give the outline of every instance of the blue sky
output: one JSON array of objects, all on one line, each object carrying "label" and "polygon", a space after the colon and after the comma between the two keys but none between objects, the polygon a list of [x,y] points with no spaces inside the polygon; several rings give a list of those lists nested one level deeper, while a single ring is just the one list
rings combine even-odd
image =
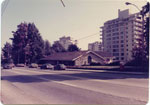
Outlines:
[{"label": "blue sky", "polygon": [[[125,3],[127,1],[135,4],[140,8],[144,5],[146,4],[146,0],[63,0],[66,6],[64,8],[60,1],[61,0],[9,0],[8,4],[2,16],[2,26],[1,45],[3,46],[6,41],[11,42],[8,38],[12,37],[12,33],[11,32],[16,30],[17,29],[17,25],[21,23],[22,22],[34,22],[35,24],[39,30],[43,39],[45,39],[49,40],[51,44],[56,40],[63,36],[71,36],[74,40],[79,39],[100,32],[100,28],[104,23],[106,21],[112,19],[117,18],[118,14],[118,9],[124,10],[125,9],[129,9],[134,13],[139,11],[133,6],[126,6]],[[78,41],[78,45],[81,49],[86,50],[88,46],[88,42],[89,43],[97,41],[100,41],[100,37],[98,33],[97,35],[92,36],[85,39],[79,40]],[[4,3],[4,8],[6,5],[6,3]],[[3,9],[2,7],[2,11],[3,13]]]}]

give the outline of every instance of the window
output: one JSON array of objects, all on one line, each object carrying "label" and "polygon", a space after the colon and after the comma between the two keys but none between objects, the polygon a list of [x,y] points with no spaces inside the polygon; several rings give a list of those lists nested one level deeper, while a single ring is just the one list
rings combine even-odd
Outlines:
[{"label": "window", "polygon": [[124,56],[124,53],[121,53],[121,56]]},{"label": "window", "polygon": [[107,40],[111,40],[111,38],[107,38]]},{"label": "window", "polygon": [[123,36],[121,36],[121,39],[123,39]]},{"label": "window", "polygon": [[116,60],[119,60],[119,57],[116,57]]},{"label": "window", "polygon": [[121,23],[120,22],[120,26],[123,26],[125,24]]},{"label": "window", "polygon": [[113,48],[118,48],[120,46],[118,45],[113,45]]},{"label": "window", "polygon": [[123,34],[123,32],[120,32],[120,34]]},{"label": "window", "polygon": [[116,31],[118,31],[118,28],[116,28]]},{"label": "window", "polygon": [[107,36],[111,36],[111,34],[107,34]]},{"label": "window", "polygon": [[118,41],[113,41],[113,44],[118,44],[120,42]]},{"label": "window", "polygon": [[88,63],[90,64],[92,61],[92,57],[90,56],[88,56]]},{"label": "window", "polygon": [[119,49],[113,49],[113,52],[119,52]]},{"label": "window", "polygon": [[113,53],[113,56],[119,56],[119,53]]},{"label": "window", "polygon": [[124,57],[121,57],[121,60],[124,60]]},{"label": "window", "polygon": [[121,47],[124,47],[124,45],[121,45]]},{"label": "window", "polygon": [[121,43],[124,43],[123,39],[122,41],[121,39]]},{"label": "window", "polygon": [[121,52],[124,52],[124,49],[121,49]]},{"label": "window", "polygon": [[118,39],[120,38],[118,37],[113,37],[113,40]]}]

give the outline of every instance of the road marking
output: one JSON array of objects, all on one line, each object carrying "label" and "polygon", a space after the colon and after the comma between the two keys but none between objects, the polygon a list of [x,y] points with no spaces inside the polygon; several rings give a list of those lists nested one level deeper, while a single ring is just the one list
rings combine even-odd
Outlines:
[{"label": "road marking", "polygon": [[[61,84],[73,87],[84,89],[91,91],[98,92],[105,94],[114,96],[124,98],[129,98],[134,99],[140,101],[146,102],[148,100],[143,97],[142,99],[139,97],[132,97],[131,95],[125,96],[123,96],[118,93],[119,94],[108,91],[105,91],[105,92],[97,88],[93,88],[95,89],[87,87],[81,85],[77,85],[64,82],[60,82],[56,80],[52,80],[54,81],[50,81],[52,82]],[[50,80],[42,77],[37,77],[32,75],[33,77],[47,81],[48,81]],[[15,72],[16,74],[29,75],[28,73],[21,73],[17,71],[12,71],[10,72]]]},{"label": "road marking", "polygon": [[[7,81],[2,81],[3,83],[1,84],[3,84],[1,88],[2,92],[1,95],[5,96],[3,98],[4,102],[5,100],[4,104],[11,104],[9,103],[14,104],[21,104],[18,102],[24,102],[24,104],[37,104],[39,102],[45,104],[49,104],[45,102],[36,96],[33,96],[35,95],[28,93],[30,92],[26,92],[21,88],[19,88],[15,85],[14,84]],[[17,98],[17,99],[15,98],[16,96]],[[15,94],[14,92],[15,90]]]},{"label": "road marking", "polygon": [[122,74],[149,74],[147,72],[143,73],[144,72],[134,72],[120,71],[116,71],[102,70],[97,70],[91,69],[93,70],[80,69],[69,69],[70,71],[73,70],[81,71],[94,72],[92,71],[97,72],[104,72],[113,73],[117,74],[115,73]]},{"label": "road marking", "polygon": [[[105,80],[91,79],[90,79],[86,77],[82,77],[72,76],[61,74],[58,76],[68,77],[78,79],[85,80],[86,78],[88,82],[89,81],[101,82],[113,84],[120,85],[129,86],[138,87],[145,88],[149,88],[147,86],[143,86],[139,84],[135,84],[127,82],[123,81],[125,82],[113,81]],[[55,74],[57,73],[53,73],[38,71],[30,71],[24,70],[24,71],[37,73],[38,74],[44,73],[45,74]],[[23,70],[21,69],[16,69],[19,70]]]}]

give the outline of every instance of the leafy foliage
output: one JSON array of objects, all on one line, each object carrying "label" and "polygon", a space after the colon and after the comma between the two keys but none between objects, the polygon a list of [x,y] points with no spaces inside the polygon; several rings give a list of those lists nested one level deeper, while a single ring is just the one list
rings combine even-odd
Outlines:
[{"label": "leafy foliage", "polygon": [[65,52],[66,51],[65,48],[58,42],[56,42],[52,45],[53,53],[56,52]]},{"label": "leafy foliage", "polygon": [[48,56],[49,55],[52,53],[52,49],[50,44],[48,40],[46,40],[44,44],[44,55]]},{"label": "leafy foliage", "polygon": [[[133,50],[133,58],[134,58],[130,63],[134,65],[135,64],[139,66],[141,66],[148,65],[149,51],[149,17],[147,17],[147,14],[149,14],[149,3],[146,4],[146,5],[142,7],[141,14],[143,18],[144,22],[143,20],[143,26],[144,24],[143,29],[143,36],[141,36],[145,39],[143,40],[139,39],[138,42],[139,42],[138,46],[136,46]],[[144,18],[146,17],[146,22],[145,22]],[[134,62],[136,63],[133,63]]]},{"label": "leafy foliage", "polygon": [[75,44],[71,44],[70,46],[69,44],[68,50],[69,52],[78,51],[79,51],[79,49]]},{"label": "leafy foliage", "polygon": [[150,3],[148,1],[146,5],[142,7],[142,11],[143,15],[147,18],[146,19],[144,26],[144,36],[146,43],[145,47],[146,49],[146,54],[148,58],[149,56],[149,14],[150,16],[149,9],[150,4],[149,6]]},{"label": "leafy foliage", "polygon": [[2,49],[2,55],[1,56],[2,64],[5,63],[12,63],[12,45],[10,43],[6,42],[6,43]]},{"label": "leafy foliage", "polygon": [[146,18],[145,31],[144,36],[145,34],[146,46],[146,53],[148,57],[149,55],[149,18],[150,17]]},{"label": "leafy foliage", "polygon": [[39,32],[34,23],[28,23],[30,24],[24,23],[20,23],[22,24],[19,24],[17,28],[18,28],[17,31],[13,32],[15,31],[11,32],[13,33],[13,38],[11,38],[12,42],[12,46],[13,46],[12,50],[13,54],[13,59],[15,64],[22,63],[30,63],[35,62],[41,58],[43,56],[44,42]]},{"label": "leafy foliage", "polygon": [[30,50],[28,51],[30,51],[28,56],[27,57],[29,61],[29,63],[36,63],[39,59],[43,57],[44,53],[44,41],[41,36],[39,32],[34,23],[29,23],[28,26],[28,38],[27,43],[29,44]]},{"label": "leafy foliage", "polygon": [[27,34],[27,27],[28,27],[27,23],[22,23],[18,25],[17,28],[18,28],[15,33],[13,30],[12,34],[13,32],[13,38],[11,38],[12,42],[12,48],[13,46],[12,50],[13,60],[15,64],[18,63],[23,63],[24,61],[24,49],[22,49],[26,46]]}]

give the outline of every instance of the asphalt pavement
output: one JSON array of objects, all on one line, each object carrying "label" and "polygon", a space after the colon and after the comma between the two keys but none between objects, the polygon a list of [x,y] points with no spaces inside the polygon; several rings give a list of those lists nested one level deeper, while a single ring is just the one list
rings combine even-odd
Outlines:
[{"label": "asphalt pavement", "polygon": [[144,73],[133,73],[128,72],[128,73],[115,72],[111,71],[111,72],[103,70],[97,71],[99,70],[82,70],[84,69],[73,70],[71,69],[59,71],[49,70],[42,70],[34,68],[23,68],[19,67],[17,68],[13,68],[12,70],[6,69],[8,70],[2,70],[2,77],[1,85],[2,83],[1,92],[1,100],[3,104],[143,104],[143,105],[147,103],[148,101],[148,74]]}]

